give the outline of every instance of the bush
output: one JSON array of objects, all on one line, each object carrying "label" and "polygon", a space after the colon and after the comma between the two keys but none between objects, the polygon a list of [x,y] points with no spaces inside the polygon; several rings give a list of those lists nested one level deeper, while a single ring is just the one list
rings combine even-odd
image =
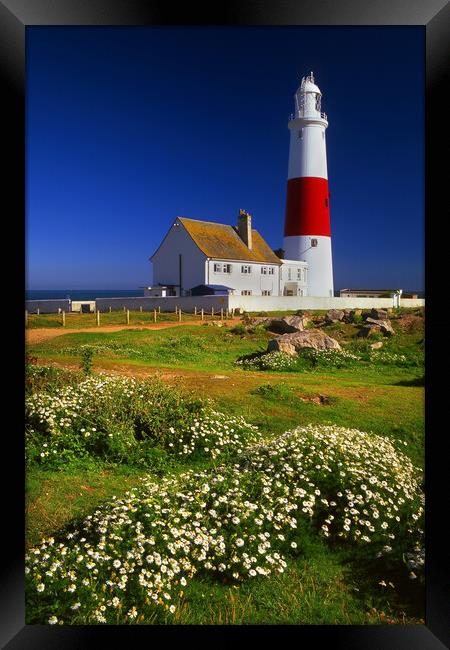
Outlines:
[{"label": "bush", "polygon": [[230,417],[215,411],[204,401],[154,379],[141,381],[101,375],[87,378],[73,386],[64,386],[51,391],[43,391],[30,395],[26,401],[26,446],[28,462],[54,468],[84,458],[147,466],[152,465],[155,457],[154,446],[167,451],[174,457],[225,457],[241,451],[243,444],[255,438],[258,430],[240,417]]},{"label": "bush", "polygon": [[86,346],[82,351],[82,358],[80,366],[82,370],[85,375],[89,375],[92,373],[93,359],[94,352],[92,348]]},{"label": "bush", "polygon": [[25,391],[27,395],[44,389],[50,392],[62,386],[74,385],[80,381],[80,374],[76,372],[58,368],[51,366],[40,366],[27,364],[25,367]]},{"label": "bush", "polygon": [[283,352],[269,352],[271,353],[266,353],[250,355],[238,358],[235,363],[247,370],[273,370],[284,371],[292,369],[295,363],[294,358]]},{"label": "bush", "polygon": [[57,542],[52,538],[46,539],[26,556],[28,624],[43,623],[77,624],[170,621],[194,575],[212,574],[233,583],[285,572],[287,556],[296,556],[307,542],[308,531],[314,526],[330,542],[365,548],[366,557],[386,557],[393,563],[406,563],[419,571],[422,551],[423,496],[420,489],[420,473],[401,451],[382,437],[352,429],[319,426],[297,428],[263,444],[249,446],[236,464],[221,466],[212,470],[168,476],[157,482],[150,478],[123,498],[107,502]]}]

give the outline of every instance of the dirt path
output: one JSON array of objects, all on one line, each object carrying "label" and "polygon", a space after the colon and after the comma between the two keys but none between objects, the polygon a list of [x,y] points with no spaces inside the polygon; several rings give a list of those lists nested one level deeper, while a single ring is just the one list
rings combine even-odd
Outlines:
[{"label": "dirt path", "polygon": [[[133,330],[159,330],[173,327],[186,326],[199,326],[204,323],[200,320],[191,320],[193,321],[173,322],[163,322],[144,325],[114,325],[83,328],[39,328],[26,330],[26,343],[32,345],[62,335],[83,332],[113,332],[130,329]],[[233,325],[241,321],[238,317],[234,319],[227,319],[226,322]]]}]

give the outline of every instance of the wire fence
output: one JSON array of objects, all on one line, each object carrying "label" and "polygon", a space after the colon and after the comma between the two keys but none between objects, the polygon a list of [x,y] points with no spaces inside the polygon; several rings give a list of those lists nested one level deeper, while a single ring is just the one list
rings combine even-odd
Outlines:
[{"label": "wire fence", "polygon": [[138,310],[130,310],[125,307],[121,310],[112,310],[110,306],[108,310],[97,310],[86,312],[81,311],[73,312],[68,312],[61,310],[57,313],[47,313],[41,314],[39,308],[34,314],[25,309],[25,328],[54,327],[72,327],[118,325],[132,325],[155,324],[161,322],[218,321],[223,321],[235,318],[238,311],[234,308],[208,309],[194,307],[193,311],[184,311],[176,305],[174,311],[163,311],[159,308],[144,311],[142,307]]}]

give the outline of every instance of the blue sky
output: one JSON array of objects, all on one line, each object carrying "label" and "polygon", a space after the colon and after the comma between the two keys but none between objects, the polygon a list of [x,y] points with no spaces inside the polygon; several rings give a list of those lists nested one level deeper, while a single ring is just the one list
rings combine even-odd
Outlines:
[{"label": "blue sky", "polygon": [[424,28],[258,27],[202,27],[96,28],[27,27],[27,135],[26,232],[27,288],[32,289],[131,289],[152,283],[150,257],[177,215],[234,224],[240,207],[252,213],[254,226],[274,249],[282,245],[289,145],[288,118],[293,109],[293,97],[302,76],[312,70],[323,94],[322,109],[328,114],[327,149],[335,287],[395,287],[423,290],[424,279]]}]

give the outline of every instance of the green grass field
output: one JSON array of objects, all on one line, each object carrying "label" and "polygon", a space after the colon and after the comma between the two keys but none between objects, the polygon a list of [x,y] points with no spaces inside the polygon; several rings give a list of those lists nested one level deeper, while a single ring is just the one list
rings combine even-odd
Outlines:
[{"label": "green grass field", "polygon": [[[27,352],[42,364],[54,364],[73,369],[79,367],[84,346],[92,346],[94,372],[113,372],[135,377],[162,376],[164,381],[203,398],[209,397],[217,409],[225,413],[242,416],[249,422],[258,426],[263,436],[273,437],[295,427],[310,424],[332,424],[374,433],[407,444],[403,449],[417,467],[423,467],[424,441],[424,397],[422,357],[423,329],[402,330],[394,319],[395,337],[384,339],[383,351],[419,358],[417,365],[375,364],[344,368],[320,368],[304,372],[246,371],[235,365],[237,357],[264,351],[272,334],[260,328],[239,335],[229,327],[188,325],[160,330],[129,329],[115,332],[84,332],[62,335],[28,346]],[[371,568],[341,548],[327,545],[312,536],[305,551],[290,561],[284,575],[233,586],[202,577],[193,581],[186,600],[176,614],[175,622],[190,624],[288,623],[313,624],[415,623],[423,620],[421,588],[397,575],[386,575],[394,586],[381,586],[371,573]],[[90,513],[105,500],[124,493],[139,482],[139,477],[147,472],[128,465],[85,466],[81,464],[51,471],[32,466],[27,472],[27,545],[35,545],[43,535],[53,534],[70,522]],[[353,345],[357,332],[356,325],[334,324],[323,330],[340,341],[343,347]],[[30,327],[57,327],[57,317],[31,317]],[[169,467],[168,471],[179,472],[196,464],[187,460]],[[81,323],[94,315],[70,316]],[[124,314],[112,313],[104,316],[109,316],[123,322]],[[88,327],[84,324],[72,325],[67,317],[66,327]],[[160,315],[170,321],[176,315]],[[212,463],[202,462],[200,467],[207,467]]]}]

